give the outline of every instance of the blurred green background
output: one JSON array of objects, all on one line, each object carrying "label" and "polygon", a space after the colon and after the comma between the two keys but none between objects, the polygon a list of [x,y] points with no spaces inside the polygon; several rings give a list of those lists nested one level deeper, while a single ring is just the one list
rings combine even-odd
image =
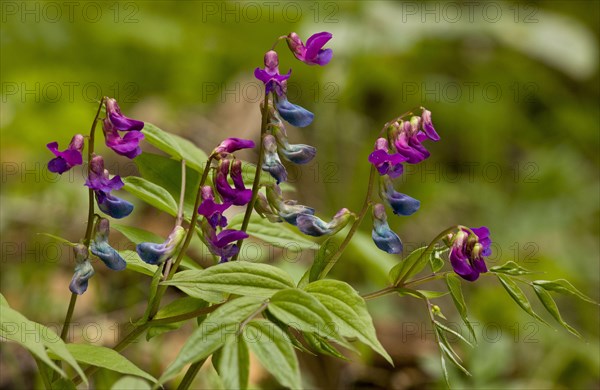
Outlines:
[{"label": "blurred green background", "polygon": [[[44,144],[56,140],[64,147],[74,132],[87,133],[99,99],[103,94],[117,98],[125,114],[189,138],[207,151],[228,135],[258,139],[260,87],[252,72],[276,38],[295,30],[302,38],[319,31],[332,31],[333,61],[326,67],[308,67],[295,60],[283,43],[279,45],[281,71],[293,68],[289,99],[315,112],[315,122],[309,128],[288,131],[292,142],[313,144],[319,149],[315,161],[301,169],[289,168],[297,199],[327,218],[343,206],[357,211],[364,196],[369,166],[366,159],[383,122],[423,104],[431,111],[441,142],[427,144],[432,156],[419,166],[409,168],[396,188],[422,201],[421,211],[409,218],[389,217],[409,251],[432,239],[441,229],[457,223],[490,227],[495,247],[490,266],[512,260],[529,269],[546,272],[539,279],[565,278],[594,299],[599,299],[599,95],[598,50],[600,5],[598,1],[456,2],[331,1],[217,2],[185,1],[107,2],[2,2],[0,77],[2,85],[0,126],[2,159],[1,215],[2,255],[1,291],[12,305],[34,320],[59,328],[68,302],[73,263],[69,249],[36,234],[45,231],[77,241],[84,232],[88,201],[80,169],[58,178],[44,169],[51,156]],[[535,322],[515,305],[493,277],[484,277],[464,290],[480,344],[475,350],[459,347],[473,378],[451,371],[455,388],[600,388],[599,310],[596,306],[557,296],[564,318],[584,334],[584,340]],[[381,340],[397,362],[393,369],[366,352],[349,363],[302,357],[307,388],[434,388],[443,386],[437,352],[425,309],[419,301],[389,296],[369,303]],[[77,302],[73,340],[112,346],[121,330],[115,325],[135,318],[143,311],[149,279],[130,272],[112,274],[99,267],[87,293]],[[354,245],[346,252],[332,274],[350,282],[362,293],[385,287],[385,272],[400,259],[381,254],[369,240],[370,223],[366,220]],[[134,345],[124,354],[156,376],[178,352],[190,328]],[[19,346],[1,344],[0,388],[33,387],[35,364]],[[173,221],[138,201],[136,211],[124,222],[166,235]],[[123,175],[136,174],[135,165],[121,157],[107,157],[110,170]],[[312,260],[310,252],[297,261],[267,258],[298,275]],[[253,365],[252,385],[263,388],[277,387],[257,365]],[[196,388],[220,386],[208,364],[195,383]],[[461,324],[450,301],[442,297],[438,303],[450,321]],[[100,372],[95,387],[106,388],[116,380],[116,373]],[[243,156],[255,162],[255,154]]]}]

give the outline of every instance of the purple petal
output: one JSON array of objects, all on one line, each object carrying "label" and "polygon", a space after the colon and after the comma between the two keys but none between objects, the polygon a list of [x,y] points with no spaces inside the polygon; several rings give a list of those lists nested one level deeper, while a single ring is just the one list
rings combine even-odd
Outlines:
[{"label": "purple petal", "polygon": [[328,32],[322,32],[311,35],[307,40],[306,43],[306,53],[305,57],[310,60],[315,58],[319,52],[328,41],[332,38],[332,34]]},{"label": "purple petal", "polygon": [[320,51],[315,60],[315,64],[317,64],[321,66],[325,66],[326,65],[331,61],[333,53],[332,49],[326,49]]},{"label": "purple petal", "polygon": [[71,168],[64,159],[60,157],[57,157],[49,161],[48,166],[48,170],[51,172],[61,174],[67,171]]},{"label": "purple petal", "polygon": [[211,242],[217,247],[222,248],[228,244],[232,242],[239,241],[237,240],[248,238],[249,236],[247,233],[239,230],[231,229],[222,230],[217,236],[215,240]]}]

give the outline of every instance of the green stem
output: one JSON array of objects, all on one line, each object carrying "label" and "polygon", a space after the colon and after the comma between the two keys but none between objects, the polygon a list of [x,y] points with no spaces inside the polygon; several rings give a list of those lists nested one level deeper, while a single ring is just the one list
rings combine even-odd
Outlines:
[{"label": "green stem", "polygon": [[435,273],[427,276],[404,283],[401,287],[409,287],[409,286],[413,287],[417,285],[422,284],[427,282],[444,278],[450,271],[446,271],[446,272],[439,273]]},{"label": "green stem", "polygon": [[70,321],[71,321],[78,295],[72,292],[69,304],[67,313],[65,319],[63,323],[63,327],[61,332],[61,336],[60,336],[63,341],[67,340],[68,333]]},{"label": "green stem", "polygon": [[206,362],[206,358],[192,364],[188,369],[184,377],[177,388],[177,390],[188,390],[191,385],[194,379],[202,366]]},{"label": "green stem", "polygon": [[187,320],[201,316],[212,312],[223,304],[216,304],[211,306],[198,309],[191,312],[186,313],[179,315],[169,317],[154,319],[147,323],[151,326],[175,323]]},{"label": "green stem", "polygon": [[342,254],[345,249],[352,239],[354,234],[356,233],[370,206],[372,190],[375,180],[375,167],[371,166],[367,191],[362,207],[343,242],[341,244],[339,248],[331,257],[319,276],[319,279],[324,278],[333,267]]},{"label": "green stem", "polygon": [[366,300],[370,300],[381,296],[387,295],[396,291],[398,287],[390,286],[383,289],[376,291],[375,292],[363,295],[361,297]]},{"label": "green stem", "polygon": [[[213,156],[211,155],[208,159],[206,164],[198,187],[192,215],[189,227],[184,241],[176,259],[173,265],[165,276],[164,280],[170,280],[177,270],[182,260],[194,234],[198,217],[197,210],[201,201],[202,188],[207,180]],[[151,308],[149,312],[149,319],[152,319],[157,312],[162,298],[168,287],[167,285],[159,285],[157,292],[151,304]]]},{"label": "green stem", "polygon": [[[250,219],[258,194],[264,156],[264,144],[263,139],[268,127],[269,113],[269,109],[268,105],[269,101],[269,94],[265,94],[263,104],[261,126],[260,145],[258,154],[258,158],[252,189],[252,197],[247,206],[243,221],[240,230],[246,232]],[[238,252],[231,260],[236,261],[241,251],[244,238],[237,241]]]}]

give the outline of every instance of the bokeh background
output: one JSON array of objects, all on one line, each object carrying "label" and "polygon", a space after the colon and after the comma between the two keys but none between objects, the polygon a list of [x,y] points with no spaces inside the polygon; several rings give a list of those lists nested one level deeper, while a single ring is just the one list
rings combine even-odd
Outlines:
[{"label": "bokeh background", "polygon": [[[490,266],[512,260],[529,269],[544,272],[540,279],[566,278],[597,301],[599,297],[599,77],[598,73],[599,1],[510,2],[276,1],[272,2],[152,1],[128,2],[2,2],[0,77],[2,86],[0,120],[2,173],[0,230],[2,237],[1,291],[12,305],[34,320],[59,329],[68,302],[73,263],[68,248],[37,234],[44,231],[76,241],[83,235],[88,201],[80,169],[58,178],[44,168],[51,156],[44,144],[56,140],[64,146],[75,132],[87,133],[101,95],[116,97],[126,115],[149,122],[186,137],[208,151],[226,135],[258,139],[260,86],[252,75],[276,37],[295,30],[302,38],[319,31],[332,31],[334,58],[328,67],[308,67],[295,60],[283,43],[279,47],[282,72],[293,67],[289,99],[315,112],[315,124],[301,130],[289,130],[292,142],[314,144],[319,151],[315,161],[300,170],[289,168],[298,201],[315,207],[325,219],[342,207],[358,210],[364,196],[369,166],[366,160],[382,124],[401,113],[423,105],[429,108],[442,141],[428,144],[432,156],[421,165],[408,169],[397,188],[422,201],[421,211],[408,218],[389,217],[409,251],[433,238],[440,230],[455,223],[489,227],[495,244]],[[556,297],[565,319],[583,333],[584,340],[576,339],[543,314],[557,329],[538,324],[516,306],[493,277],[484,277],[464,289],[480,345],[474,349],[458,347],[473,378],[450,369],[455,388],[488,388],[583,389],[600,387],[599,308],[570,298]],[[423,304],[412,299],[388,296],[369,303],[381,340],[397,362],[394,369],[366,351],[349,362],[302,356],[305,385],[311,388],[443,388],[437,351]],[[142,313],[150,279],[132,272],[113,274],[96,266],[97,274],[76,307],[72,340],[112,346],[126,323]],[[368,221],[332,273],[365,293],[385,286],[386,272],[400,258],[384,255],[370,242]],[[176,354],[192,328],[190,323],[182,331],[132,345],[124,354],[156,376]],[[2,343],[0,385],[3,389],[39,386],[34,361],[18,346]],[[123,192],[138,208],[126,222],[165,235],[173,221]],[[298,275],[309,265],[313,255],[280,259],[275,251],[264,258]],[[195,388],[219,388],[214,370],[207,363],[195,383]],[[137,174],[134,163],[114,156],[107,161],[111,170],[125,175]],[[258,388],[278,387],[257,364],[252,364],[252,385]],[[450,300],[443,298],[437,302],[456,329],[461,324]],[[119,376],[103,370],[96,377],[96,388],[108,388]],[[534,296],[530,296],[538,313],[545,313]],[[116,232],[112,240],[128,243]]]}]

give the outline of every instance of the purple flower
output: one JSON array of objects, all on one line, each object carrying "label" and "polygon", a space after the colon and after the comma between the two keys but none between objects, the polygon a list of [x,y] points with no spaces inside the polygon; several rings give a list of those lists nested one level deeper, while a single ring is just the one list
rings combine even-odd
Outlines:
[{"label": "purple flower", "polygon": [[76,263],[74,274],[71,282],[69,286],[70,291],[75,294],[81,295],[88,289],[88,281],[94,274],[94,270],[88,259],[88,248],[82,244],[77,244],[74,248],[75,259]]},{"label": "purple flower", "polygon": [[198,213],[206,218],[210,225],[216,230],[217,226],[224,227],[227,225],[227,219],[221,214],[233,204],[228,202],[221,204],[215,202],[214,197],[211,186],[204,186],[201,190],[201,195],[203,200],[198,209]]},{"label": "purple flower", "polygon": [[478,278],[480,274],[488,271],[483,257],[491,255],[491,240],[489,237],[489,231],[487,227],[470,229],[476,234],[472,234],[466,230],[461,228],[451,239],[451,245],[449,259],[454,270],[459,276],[468,281],[474,281]]},{"label": "purple flower", "polygon": [[415,213],[420,208],[420,201],[409,196],[395,191],[393,184],[387,176],[384,176],[382,182],[380,190],[380,196],[392,207],[394,214],[398,215],[409,216]]},{"label": "purple flower", "polygon": [[314,34],[306,40],[306,45],[304,45],[302,41],[296,33],[292,31],[287,38],[287,42],[290,49],[296,57],[299,60],[309,65],[318,65],[323,66],[330,62],[332,55],[332,49],[321,49],[332,37],[332,34],[327,32],[322,32]]},{"label": "purple flower", "polygon": [[303,144],[289,144],[285,131],[278,127],[273,126],[273,132],[276,138],[277,143],[279,147],[279,151],[283,154],[284,158],[296,164],[305,164],[311,161],[315,156],[317,151],[315,147]]},{"label": "purple flower", "polygon": [[402,163],[408,159],[400,154],[388,154],[388,141],[384,138],[378,138],[375,144],[375,149],[369,156],[368,161],[374,165],[378,171],[380,175],[388,175],[392,178],[398,178],[403,172],[403,168]]},{"label": "purple flower", "polygon": [[242,149],[253,148],[255,147],[255,143],[251,140],[242,139],[238,138],[227,138],[218,146],[214,149],[213,154],[216,155],[230,154],[234,152]]},{"label": "purple flower", "polygon": [[105,117],[102,128],[105,138],[106,145],[118,154],[125,156],[132,159],[142,153],[141,147],[139,145],[140,141],[144,138],[144,134],[142,132],[134,130],[128,132],[122,137],[109,119]]},{"label": "purple flower", "polygon": [[71,169],[74,166],[82,164],[82,151],[84,147],[84,137],[80,134],[76,134],[72,139],[67,149],[62,152],[58,150],[58,142],[47,143],[47,147],[56,157],[48,162],[48,171],[61,174]]},{"label": "purple flower", "polygon": [[108,170],[104,169],[104,161],[102,156],[94,156],[90,162],[90,173],[86,181],[85,185],[94,190],[99,209],[111,217],[119,219],[127,216],[133,211],[133,205],[128,202],[110,194],[111,191],[121,189],[124,184],[118,175],[110,179]]},{"label": "purple flower", "polygon": [[283,96],[278,97],[276,103],[277,110],[281,117],[294,126],[299,127],[305,127],[311,124],[314,118],[314,114],[300,106],[289,102],[286,96],[282,95]]},{"label": "purple flower", "polygon": [[265,54],[264,59],[265,69],[256,68],[254,72],[256,78],[264,83],[266,87],[266,94],[269,94],[273,90],[280,96],[285,93],[285,84],[282,84],[291,76],[291,68],[286,75],[281,75],[278,68],[279,62],[277,53],[271,49]]},{"label": "purple flower", "polygon": [[126,117],[121,112],[120,108],[117,103],[115,99],[111,98],[107,98],[105,101],[106,110],[107,114],[107,118],[111,123],[116,130],[121,131],[142,130],[144,126],[144,122]]},{"label": "purple flower", "polygon": [[421,117],[423,129],[428,138],[434,141],[439,141],[440,137],[435,130],[435,129],[432,123],[431,116],[431,112],[425,108],[421,106],[422,112],[422,113]]},{"label": "purple flower", "polygon": [[159,244],[155,243],[145,242],[141,243],[136,246],[136,251],[143,261],[149,264],[157,265],[162,263],[173,256],[183,240],[186,234],[186,230],[182,227],[178,225],[172,231],[164,242]]},{"label": "purple flower", "polygon": [[[219,170],[215,179],[215,185],[218,192],[223,199],[224,203],[228,203],[239,206],[245,205],[252,199],[252,189],[246,189],[243,181],[241,165],[241,161],[237,160],[232,165],[230,173],[229,170],[230,162],[226,159],[222,159],[219,164]],[[234,188],[231,187],[227,179],[228,172],[229,173],[234,183]]]},{"label": "purple flower", "polygon": [[296,217],[296,222],[299,229],[302,233],[312,236],[320,236],[334,234],[338,232],[346,226],[355,215],[347,209],[343,208],[336,214],[330,222],[326,222],[315,216],[310,214],[301,214]]},{"label": "purple flower", "polygon": [[203,220],[202,228],[209,250],[215,255],[220,257],[220,263],[227,261],[238,253],[239,249],[237,245],[233,242],[249,237],[248,234],[242,231],[231,229],[226,229],[217,234],[214,228],[207,222]]},{"label": "purple flower", "polygon": [[119,271],[125,269],[127,265],[125,261],[115,249],[111,247],[108,241],[108,237],[110,229],[109,221],[105,218],[101,218],[96,225],[95,237],[90,246],[90,249],[93,254],[102,260],[107,267],[113,270]]},{"label": "purple flower", "polygon": [[261,167],[263,171],[269,172],[274,179],[276,180],[277,184],[287,181],[287,172],[281,161],[277,152],[277,147],[276,140],[271,134],[265,135],[263,140],[264,150],[264,159],[263,163]]},{"label": "purple flower", "polygon": [[387,222],[387,217],[384,205],[382,204],[375,204],[372,211],[373,215],[373,221],[374,223],[372,233],[372,238],[378,248],[390,254],[397,254],[401,253],[403,249],[403,245],[399,237],[395,232],[391,230]]}]

